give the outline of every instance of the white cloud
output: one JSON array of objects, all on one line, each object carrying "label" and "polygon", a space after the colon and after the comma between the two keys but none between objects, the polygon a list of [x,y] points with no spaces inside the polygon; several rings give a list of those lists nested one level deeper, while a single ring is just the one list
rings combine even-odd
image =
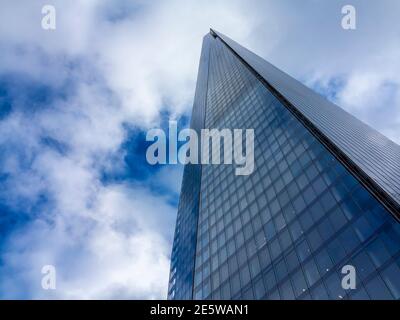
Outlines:
[{"label": "white cloud", "polygon": [[[11,271],[0,286],[5,297],[18,298],[23,293],[38,298],[101,298],[161,298],[166,296],[166,286],[169,269],[170,237],[166,236],[167,230],[173,227],[173,218],[175,209],[165,204],[164,200],[150,195],[146,189],[123,186],[113,186],[106,188],[100,188],[96,195],[95,207],[86,210],[87,216],[66,214],[64,203],[60,203],[63,210],[58,212],[52,223],[39,219],[35,221],[16,235],[4,256]],[[43,291],[40,286],[42,265],[53,264],[57,271],[57,291]]]}]

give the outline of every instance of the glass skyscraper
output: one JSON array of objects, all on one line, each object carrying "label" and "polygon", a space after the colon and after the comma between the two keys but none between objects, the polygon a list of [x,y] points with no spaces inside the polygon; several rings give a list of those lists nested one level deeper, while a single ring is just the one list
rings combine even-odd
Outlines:
[{"label": "glass skyscraper", "polygon": [[[191,123],[191,127],[198,132],[203,128],[218,129],[253,128],[255,132],[255,165],[253,173],[247,176],[235,176],[235,165],[213,165],[185,164],[172,253],[168,295],[168,299],[400,299],[400,147],[376,131],[283,72],[222,34],[212,30],[204,37]],[[342,289],[342,269],[344,265],[353,265],[356,271],[356,289]]]}]

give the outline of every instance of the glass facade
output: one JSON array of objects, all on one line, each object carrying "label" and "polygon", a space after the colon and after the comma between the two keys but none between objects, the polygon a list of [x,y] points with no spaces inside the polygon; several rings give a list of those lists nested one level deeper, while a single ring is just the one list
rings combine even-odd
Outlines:
[{"label": "glass facade", "polygon": [[[197,236],[197,229],[200,197],[201,175],[202,169],[200,164],[186,164],[184,170],[175,231],[173,248],[171,256],[171,262],[168,298],[173,299],[191,299],[193,290],[194,264]],[[198,76],[191,121],[191,128],[195,130],[199,135],[201,129],[204,128],[207,92],[209,56],[211,38],[208,34],[203,40],[202,54],[200,60]]]},{"label": "glass facade", "polygon": [[[198,165],[199,172],[194,176],[187,173],[188,164],[185,169],[172,256],[169,299],[400,299],[400,225],[393,216],[282,103],[231,50],[220,38],[208,35],[203,45],[202,59],[207,61],[206,69],[207,81],[202,90],[204,112],[192,115],[203,122],[203,127],[220,129],[253,128],[255,132],[255,170],[249,176],[235,176],[235,165]],[[343,276],[341,270],[344,265],[353,265],[356,271],[356,289],[343,289],[341,284]],[[181,220],[192,220],[185,228],[191,227],[192,238],[184,246],[178,244],[184,239],[178,235],[183,230]],[[176,259],[183,256],[188,257],[179,268],[190,268],[190,275],[185,286],[182,275],[177,270]],[[198,201],[196,207],[186,208],[187,198],[194,198]],[[198,82],[195,101],[195,109],[199,86]]]}]

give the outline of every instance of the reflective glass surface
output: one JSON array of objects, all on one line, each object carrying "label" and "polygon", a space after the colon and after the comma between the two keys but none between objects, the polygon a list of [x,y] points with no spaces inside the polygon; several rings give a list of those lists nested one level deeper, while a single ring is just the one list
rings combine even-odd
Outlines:
[{"label": "reflective glass surface", "polygon": [[280,93],[289,101],[324,134],[336,145],[370,177],[400,205],[400,146],[395,143],[361,121],[290,76],[229,38],[217,32],[219,36]]},{"label": "reflective glass surface", "polygon": [[[233,165],[204,165],[202,172],[194,286],[194,299],[288,299],[399,298],[398,254],[400,247],[400,225],[319,142],[256,78],[217,38],[210,52],[210,68],[207,98],[206,128],[255,128],[255,170],[250,176],[235,176]],[[341,267],[347,264],[355,265],[357,275],[357,290],[344,290],[341,286]]]},{"label": "reflective glass surface", "polygon": [[[197,212],[179,207],[178,216],[196,216],[196,238],[189,246],[195,245],[194,276],[191,288],[193,294],[177,295],[182,298],[210,299],[400,299],[400,225],[392,216],[286,108],[218,38],[211,38],[210,43],[206,99],[205,128],[253,128],[255,132],[255,170],[250,176],[235,176],[235,165],[202,165],[200,174],[194,177],[184,174],[181,201],[194,191],[185,187],[185,179],[192,179],[199,187]],[[349,264],[356,268],[356,290],[344,290],[341,284],[343,276],[341,268]],[[175,256],[183,256],[186,249],[174,244],[173,261]],[[173,290],[180,291],[176,285]]]},{"label": "reflective glass surface", "polygon": [[[194,264],[196,245],[198,217],[199,211],[199,201],[202,169],[200,164],[187,164],[184,169],[175,230],[173,247],[171,255],[170,277],[169,281],[168,296],[169,299],[191,299],[193,290]],[[212,39],[211,35],[206,35],[203,40],[202,52],[199,65],[199,69],[191,122],[191,126],[199,135],[201,130],[204,126],[206,102],[206,98],[208,79],[208,72],[210,43]]]}]

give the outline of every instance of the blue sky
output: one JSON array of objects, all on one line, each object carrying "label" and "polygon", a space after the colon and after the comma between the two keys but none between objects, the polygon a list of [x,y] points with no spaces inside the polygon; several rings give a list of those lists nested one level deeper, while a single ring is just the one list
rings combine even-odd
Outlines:
[{"label": "blue sky", "polygon": [[[182,170],[180,165],[150,166],[145,160],[145,132],[152,127],[166,127],[168,119],[178,119],[180,128],[188,125],[193,98],[202,38],[211,26],[227,35],[316,90],[398,143],[400,139],[400,61],[400,30],[398,26],[399,1],[314,1],[310,0],[232,1],[131,1],[125,0],[103,1],[6,1],[1,2],[0,22],[0,298],[166,298],[169,262]],[[44,4],[54,4],[57,14],[57,28],[53,32],[41,29],[41,9]],[[348,31],[341,29],[341,7],[346,4],[354,4],[357,14],[357,30]],[[41,267],[48,264],[55,265],[57,272],[57,290],[41,289]]]}]

